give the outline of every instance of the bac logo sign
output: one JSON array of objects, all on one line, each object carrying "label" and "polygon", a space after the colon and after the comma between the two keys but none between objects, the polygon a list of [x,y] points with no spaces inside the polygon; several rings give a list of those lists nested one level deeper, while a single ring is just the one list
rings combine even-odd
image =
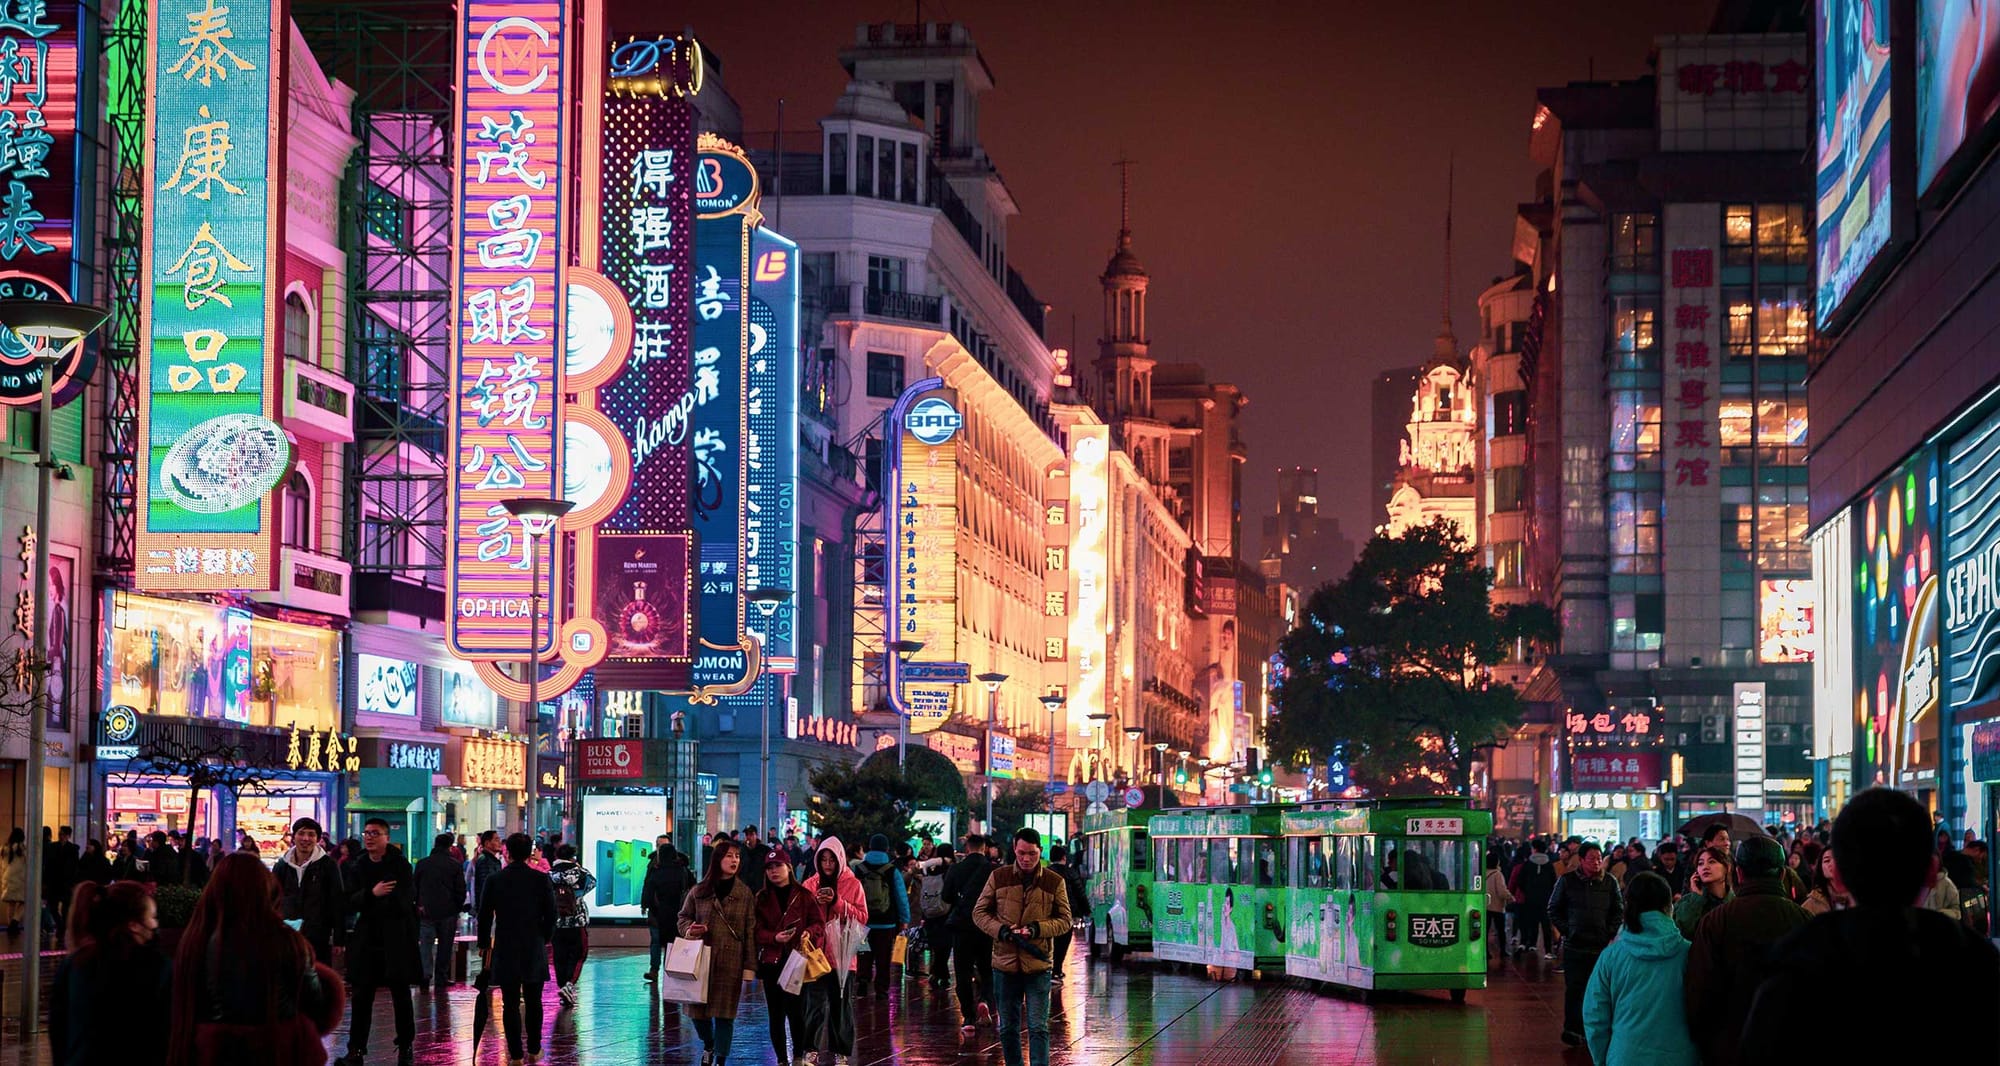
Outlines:
[{"label": "bac logo sign", "polygon": [[951,440],[963,425],[963,418],[950,402],[938,397],[930,397],[917,402],[905,417],[905,426],[909,433],[920,442],[932,446],[939,446]]}]

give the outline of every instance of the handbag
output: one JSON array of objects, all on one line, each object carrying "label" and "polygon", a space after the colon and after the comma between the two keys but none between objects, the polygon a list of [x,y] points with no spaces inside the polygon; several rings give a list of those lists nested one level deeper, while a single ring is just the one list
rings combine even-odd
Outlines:
[{"label": "handbag", "polygon": [[[677,939],[673,947],[686,971],[678,972],[665,963],[658,977],[660,996],[665,1001],[687,1004],[705,1004],[708,996],[709,976],[711,953],[710,948],[699,940]],[[683,949],[682,945],[687,945],[693,950]]]},{"label": "handbag", "polygon": [[811,982],[833,972],[833,966],[824,953],[812,940],[809,934],[801,933],[795,956],[804,960],[804,981]]},{"label": "handbag", "polygon": [[897,965],[905,964],[908,946],[908,937],[899,934],[896,938],[891,953],[891,965]]},{"label": "handbag", "polygon": [[680,977],[693,977],[698,971],[705,975],[710,948],[701,940],[686,938],[675,938],[663,960],[662,968],[665,973]]}]

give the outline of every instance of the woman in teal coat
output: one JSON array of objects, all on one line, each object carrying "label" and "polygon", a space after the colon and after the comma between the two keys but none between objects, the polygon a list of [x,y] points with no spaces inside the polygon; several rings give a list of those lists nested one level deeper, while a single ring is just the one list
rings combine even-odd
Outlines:
[{"label": "woman in teal coat", "polygon": [[1593,1061],[1601,1066],[1699,1066],[1699,1057],[1688,1031],[1683,1004],[1682,983],[1689,947],[1668,913],[1673,891],[1664,878],[1649,872],[1634,876],[1627,888],[1623,932],[1602,953],[1587,985],[1583,1013],[1586,1039]]}]

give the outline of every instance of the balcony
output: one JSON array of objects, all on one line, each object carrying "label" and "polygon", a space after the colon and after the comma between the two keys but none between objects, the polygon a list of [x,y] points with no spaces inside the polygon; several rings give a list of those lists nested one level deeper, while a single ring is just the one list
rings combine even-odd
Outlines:
[{"label": "balcony", "polygon": [[250,593],[253,600],[343,617],[350,617],[349,592],[351,569],[349,562],[286,545],[279,550],[279,585],[275,591]]},{"label": "balcony", "polygon": [[941,297],[872,288],[864,289],[864,314],[935,326],[942,324],[942,302]]},{"label": "balcony", "polygon": [[351,443],[356,439],[354,413],[354,386],[337,374],[289,356],[285,361],[284,405],[283,409],[284,427],[302,438],[328,443]]}]

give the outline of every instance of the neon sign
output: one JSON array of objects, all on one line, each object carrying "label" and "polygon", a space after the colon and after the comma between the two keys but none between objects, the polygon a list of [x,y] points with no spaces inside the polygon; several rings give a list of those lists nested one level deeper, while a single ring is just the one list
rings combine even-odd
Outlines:
[{"label": "neon sign", "polygon": [[[752,254],[750,341],[746,379],[747,436],[745,440],[744,581],[749,589],[794,589],[796,580],[797,513],[796,502],[799,341],[799,294],[798,245],[761,226],[752,235]],[[773,605],[762,605],[748,617],[749,628],[760,636],[765,656],[775,670],[797,655],[795,596]]]},{"label": "neon sign", "polygon": [[1069,563],[1074,582],[1069,649],[1075,667],[1068,709],[1082,734],[1091,731],[1089,715],[1106,713],[1106,668],[1108,620],[1108,476],[1109,426],[1078,425],[1071,428],[1070,515],[1071,521]]},{"label": "neon sign", "polygon": [[[947,662],[957,658],[958,464],[956,426],[948,433],[937,431],[940,408],[957,420],[956,393],[934,383],[902,413],[895,479],[895,586],[898,591],[897,639],[921,641],[926,662]],[[912,688],[899,678],[911,733],[924,733],[938,728],[949,718],[957,690],[954,686]]]},{"label": "neon sign", "polygon": [[[486,660],[524,656],[530,639],[541,652],[550,649],[562,610],[562,580],[550,580],[538,630],[530,634],[532,545],[525,526],[501,502],[512,497],[553,497],[561,491],[563,424],[562,406],[567,262],[566,83],[570,48],[565,0],[521,3],[464,0],[459,27],[455,201],[453,375],[447,645],[459,658]],[[542,570],[551,576],[564,573],[561,536],[550,536]]]},{"label": "neon sign", "polygon": [[[0,153],[0,298],[65,299],[74,283],[72,219],[77,201],[76,129],[79,83],[77,44],[78,4],[59,4],[53,12],[43,3],[0,3]],[[0,330],[0,406],[38,404],[42,369],[12,331]],[[58,405],[78,393],[95,349],[88,344],[58,366],[52,388]]]},{"label": "neon sign", "polygon": [[[146,589],[211,590],[275,588],[271,469],[284,470],[268,440],[277,402],[279,301],[269,297],[284,247],[282,203],[271,194],[283,183],[282,54],[287,30],[281,2],[221,5],[215,0],[159,0],[148,5],[147,76],[153,103],[146,110],[148,155],[142,183],[148,240],[142,251],[138,429],[140,444],[135,584]],[[188,439],[200,442],[193,450],[175,447]]]}]

